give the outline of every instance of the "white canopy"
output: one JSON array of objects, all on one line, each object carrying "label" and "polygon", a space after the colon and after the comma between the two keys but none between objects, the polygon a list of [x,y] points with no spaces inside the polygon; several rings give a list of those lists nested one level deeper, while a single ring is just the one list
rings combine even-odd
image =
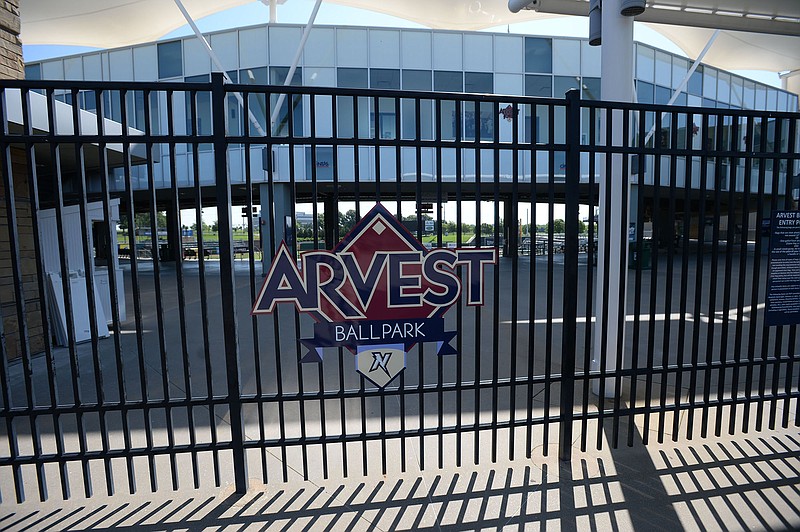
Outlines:
[{"label": "white canopy", "polygon": [[[73,45],[109,48],[125,46],[152,41],[186,24],[186,20],[172,0],[27,0],[20,3],[21,25],[21,39],[24,44],[46,44]],[[383,13],[415,22],[432,28],[466,30],[477,30],[505,24],[552,17],[557,15],[537,13],[533,11],[516,14],[509,12],[506,0],[400,0],[386,1],[364,0],[325,0],[332,3]],[[181,0],[194,20],[234,7],[252,2],[255,0]],[[287,0],[278,0],[279,5]]]},{"label": "white canopy", "polygon": [[[800,0],[648,0],[648,9],[635,20],[656,23],[653,27],[682,48],[689,57],[696,58],[715,28],[725,29],[703,61],[724,69],[755,69],[779,72],[800,69]],[[20,5],[23,44],[79,45],[105,48],[125,46],[154,40],[187,23],[172,0],[24,0]],[[587,15],[588,0],[534,0],[531,5],[535,10],[527,9],[515,14],[508,11],[508,0],[325,0],[334,3],[379,12],[413,21],[432,28],[463,30],[475,30],[501,25],[562,15]],[[188,12],[195,20],[222,10],[248,3],[255,0],[182,0]]]},{"label": "white canopy", "polygon": [[[705,56],[702,62],[727,70],[763,70],[777,72],[794,70],[800,68],[800,38],[780,35],[771,35],[726,30],[721,32]],[[713,33],[714,29],[672,26],[661,24],[647,24],[653,29],[668,38],[684,51],[691,58],[697,57]]]}]

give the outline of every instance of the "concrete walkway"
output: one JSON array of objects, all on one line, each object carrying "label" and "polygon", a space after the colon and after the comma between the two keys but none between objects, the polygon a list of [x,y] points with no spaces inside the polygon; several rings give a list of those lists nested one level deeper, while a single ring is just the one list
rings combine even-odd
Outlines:
[{"label": "concrete walkway", "polygon": [[0,530],[348,530],[642,530],[800,530],[800,429],[793,427],[762,432],[658,444],[654,439],[646,446],[636,441],[633,447],[575,452],[572,462],[558,462],[555,443],[550,445],[549,457],[541,458],[541,449],[535,450],[533,458],[456,468],[432,468],[419,474],[354,476],[317,482],[304,481],[296,471],[290,471],[289,482],[264,485],[254,479],[246,496],[234,495],[229,478],[221,489],[186,490],[106,496],[41,503],[33,501],[18,505],[5,501],[0,507]]}]

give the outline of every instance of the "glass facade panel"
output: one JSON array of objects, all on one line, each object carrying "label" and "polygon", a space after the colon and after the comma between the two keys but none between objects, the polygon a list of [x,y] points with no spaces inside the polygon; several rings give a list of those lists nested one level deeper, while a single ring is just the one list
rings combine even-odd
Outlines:
[{"label": "glass facade panel", "polygon": [[654,81],[655,61],[655,51],[651,48],[640,44],[637,45],[636,66],[636,77],[640,80],[652,83]]},{"label": "glass facade panel", "polygon": [[730,74],[723,72],[718,72],[717,97],[717,101],[725,103],[731,103],[730,89],[731,91],[731,78]]},{"label": "glass facade panel", "polygon": [[183,76],[182,51],[182,45],[181,41],[171,41],[173,42],[158,43],[157,47],[158,65],[158,73],[159,79],[178,77]]},{"label": "glass facade panel", "polygon": [[743,79],[737,76],[732,76],[731,81],[731,88],[730,101],[731,105],[740,108],[744,107],[744,90]]},{"label": "glass facade panel", "polygon": [[493,80],[493,73],[464,72],[464,92],[470,93],[489,94],[494,93]]},{"label": "glass facade panel", "polygon": [[636,85],[637,87],[637,99],[638,103],[643,103],[650,104],[654,103],[654,85],[643,81],[637,81]]},{"label": "glass facade panel", "polygon": [[343,88],[368,88],[368,72],[366,68],[349,68],[341,67],[337,69],[337,86]]},{"label": "glass facade panel", "polygon": [[668,104],[669,101],[672,96],[673,91],[669,88],[660,86],[656,86],[655,91],[655,103],[664,105]]},{"label": "glass facade panel", "polygon": [[754,109],[755,103],[755,83],[749,80],[745,80],[743,89],[744,95],[744,108],[749,109]]},{"label": "glass facade panel", "polygon": [[677,89],[685,77],[688,71],[689,65],[688,61],[684,59],[677,57],[672,57],[672,81],[671,86],[673,89]]},{"label": "glass facade panel", "polygon": [[525,37],[525,72],[538,73],[552,73],[552,39],[547,38],[529,37]]},{"label": "glass facade panel", "polygon": [[[432,72],[428,70],[402,70],[401,85],[403,90],[432,91]],[[402,127],[402,139],[416,139],[416,106],[413,100],[403,99],[401,103]],[[428,140],[433,138],[433,101],[423,99],[420,103],[420,132],[421,138]]]},{"label": "glass facade panel", "polygon": [[402,89],[405,90],[428,91],[432,91],[432,82],[431,71],[427,70],[402,70]]},{"label": "glass facade panel", "polygon": [[434,91],[451,92],[463,92],[463,73],[455,71],[434,71]]},{"label": "glass facade panel", "polygon": [[703,84],[703,66],[698,66],[691,76],[688,82],[688,93],[692,95],[698,96],[702,96]]},{"label": "glass facade panel", "polygon": [[580,89],[581,87],[580,79],[575,76],[555,76],[553,83],[553,93],[555,98],[564,98],[567,91],[574,89]]},{"label": "glass facade panel", "polygon": [[529,96],[552,97],[552,76],[534,75],[525,75],[525,95]]},{"label": "glass facade panel", "polygon": [[395,90],[400,89],[400,70],[392,69],[376,69],[374,68],[370,70],[370,87],[377,89],[393,89]]},{"label": "glass facade panel", "polygon": [[589,100],[601,100],[601,79],[593,77],[583,77],[582,82],[582,98]]},{"label": "glass facade panel", "polygon": [[703,73],[703,89],[702,96],[707,99],[712,99],[716,100],[717,96],[717,71],[711,68],[705,67]]},{"label": "glass facade panel", "polygon": [[30,80],[41,80],[41,64],[35,63],[36,64],[25,65],[25,79]]},{"label": "glass facade panel", "polygon": [[[266,94],[248,94],[248,106],[250,112],[263,130],[267,130],[267,109]],[[259,86],[268,85],[268,75],[266,67],[244,69],[239,71],[239,76],[241,83]],[[257,129],[253,123],[248,118],[249,128],[249,134],[254,136],[259,134]]]},{"label": "glass facade panel", "polygon": [[671,77],[672,73],[671,56],[664,52],[656,51],[655,56],[655,80],[656,84],[668,87],[671,87]]},{"label": "glass facade panel", "polygon": [[[186,92],[186,114],[187,120],[186,131],[191,133],[193,120],[197,128],[197,133],[201,135],[209,135],[212,131],[211,98],[210,92],[202,91],[195,94],[196,115],[193,117],[191,113],[191,99],[192,95]],[[209,75],[187,76],[184,80],[189,83],[194,82],[209,82]]]},{"label": "glass facade panel", "polygon": [[[289,107],[291,104],[292,114],[292,131],[293,135],[298,136],[303,134],[303,109],[302,96],[296,95],[288,96],[284,99],[274,125],[272,125],[273,135],[278,136],[289,136]],[[283,85],[289,72],[289,67],[269,67],[270,84],[277,85]],[[302,85],[302,68],[298,67],[294,73],[290,85],[294,86],[298,86]],[[279,95],[274,94],[270,96],[270,111],[278,104]]]}]

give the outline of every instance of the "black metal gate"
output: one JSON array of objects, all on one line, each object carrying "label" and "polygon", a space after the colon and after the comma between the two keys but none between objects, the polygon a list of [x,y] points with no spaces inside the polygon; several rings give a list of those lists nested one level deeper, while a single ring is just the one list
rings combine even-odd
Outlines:
[{"label": "black metal gate", "polygon": [[[659,440],[799,423],[796,326],[766,326],[765,312],[770,213],[798,210],[798,114],[581,101],[576,91],[564,99],[299,87],[226,86],[217,74],[210,83],[2,82],[0,153],[3,181],[0,305],[2,309],[0,468],[22,502],[25,486],[36,486],[43,501],[54,484],[66,498],[77,484],[88,496],[100,485],[109,493],[232,481],[241,493],[255,476],[266,482],[286,481],[293,469],[306,478],[441,468],[558,451],[567,460],[574,446],[633,444],[655,430]],[[429,342],[409,345],[404,369],[382,388],[356,371],[356,356],[343,346],[326,347],[317,363],[301,362],[316,319],[283,302],[267,316],[249,314],[282,240],[293,257],[305,250],[333,249],[378,202],[426,249],[496,250],[497,260],[484,266],[482,304],[470,306],[464,293],[443,316],[456,355],[440,355]],[[630,224],[613,224],[611,195],[600,196],[601,175],[612,184],[629,175],[634,188],[623,187],[622,205],[632,204]],[[472,275],[463,263],[451,269],[464,287]],[[624,328],[625,342],[606,342]],[[614,255],[611,239],[626,243]],[[609,294],[614,275],[622,289]]]}]

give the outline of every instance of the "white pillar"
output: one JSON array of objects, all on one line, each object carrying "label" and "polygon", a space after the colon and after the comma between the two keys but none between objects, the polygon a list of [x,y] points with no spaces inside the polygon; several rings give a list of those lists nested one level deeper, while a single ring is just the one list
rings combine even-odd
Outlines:
[{"label": "white pillar", "polygon": [[[624,346],[625,330],[625,305],[620,306],[620,294],[625,292],[627,277],[627,266],[619,260],[623,248],[627,243],[627,233],[629,201],[623,204],[623,196],[629,198],[630,185],[628,176],[622,176],[622,155],[612,155],[611,170],[613,176],[606,176],[606,166],[604,161],[600,162],[598,237],[598,261],[596,291],[596,319],[592,370],[600,370],[601,352],[606,354],[605,370],[615,371],[618,345]],[[633,102],[634,59],[633,17],[620,16],[620,0],[604,0],[602,10],[601,81],[601,96],[604,101]],[[611,141],[614,145],[621,145],[626,133],[622,128],[622,112],[614,114],[614,128]],[[605,396],[612,397],[616,394],[614,378],[608,378],[605,384]],[[603,321],[603,285],[608,282],[607,321]],[[610,195],[610,224],[606,227],[605,201]],[[609,242],[609,254],[607,268],[605,254],[606,238]],[[606,142],[605,135],[606,128],[604,121],[601,126],[601,139]],[[599,394],[599,381],[594,381],[594,393]],[[602,331],[605,326],[607,333],[604,344]]]},{"label": "white pillar", "polygon": [[[262,262],[262,274],[266,275],[272,262],[273,257],[271,249],[271,241],[274,245],[274,249],[277,250],[281,242],[286,239],[285,218],[292,215],[292,192],[290,183],[273,182],[274,201],[270,196],[269,184],[260,184],[260,208],[262,221],[261,230]],[[270,220],[270,209],[272,209],[274,218]]]},{"label": "white pillar", "polygon": [[800,68],[787,74],[781,76],[782,86],[783,89],[798,95],[800,95]]}]

